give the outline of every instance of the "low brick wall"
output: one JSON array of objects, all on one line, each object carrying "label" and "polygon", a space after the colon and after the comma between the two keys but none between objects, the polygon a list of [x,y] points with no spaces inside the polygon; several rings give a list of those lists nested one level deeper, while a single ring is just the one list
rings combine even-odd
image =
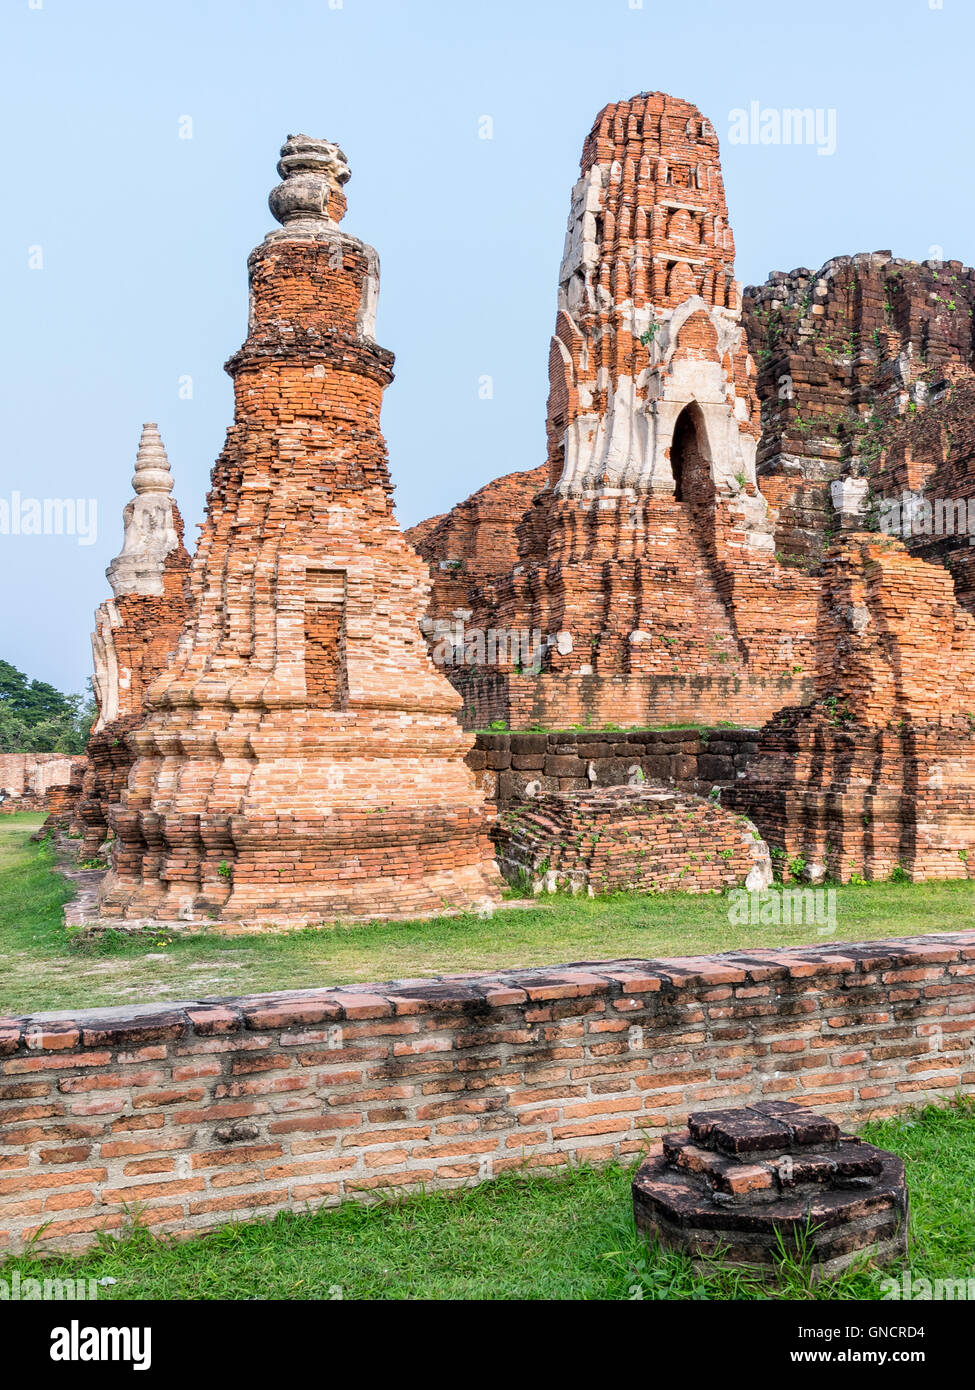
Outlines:
[{"label": "low brick wall", "polygon": [[723,674],[587,675],[558,672],[520,675],[508,669],[486,670],[460,666],[442,668],[464,701],[458,715],[465,729],[485,728],[494,720],[503,720],[514,729],[546,728],[557,720],[568,725],[589,723],[597,727],[611,722],[626,728],[641,723],[653,725],[681,722],[709,724],[721,721],[762,724],[783,708],[811,703],[815,695],[811,675],[748,675],[743,668]]},{"label": "low brick wall", "polygon": [[192,1003],[0,1020],[0,1248],[19,1249],[40,1230],[38,1248],[75,1249],[126,1223],[125,1206],[156,1232],[189,1233],[229,1220],[371,1196],[384,1189],[467,1184],[519,1165],[545,1168],[634,1156],[651,1140],[682,1124],[689,1110],[792,1097],[849,1122],[911,1103],[975,1090],[975,931],[900,940],[660,961],[631,960]]},{"label": "low brick wall", "polygon": [[74,774],[85,768],[85,755],[74,756],[60,753],[13,753],[0,755],[0,814],[14,814],[19,812],[48,810],[52,791],[68,786]]},{"label": "low brick wall", "polygon": [[[475,745],[466,759],[487,797],[501,806],[523,799],[530,784],[536,784],[534,794],[584,790],[596,786],[626,785],[634,768],[639,767],[647,780],[668,783],[683,791],[706,796],[714,786],[732,787],[758,749],[759,729],[713,729],[700,734],[695,730],[557,731],[542,733],[477,733]],[[596,775],[594,783],[589,776],[590,766]]]}]

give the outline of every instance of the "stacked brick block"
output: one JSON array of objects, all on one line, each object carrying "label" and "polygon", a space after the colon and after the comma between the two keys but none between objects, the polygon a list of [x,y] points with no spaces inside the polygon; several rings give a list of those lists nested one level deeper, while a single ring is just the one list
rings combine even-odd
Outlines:
[{"label": "stacked brick block", "polygon": [[833,1275],[857,1261],[887,1262],[904,1256],[908,1249],[908,1196],[903,1159],[841,1132],[837,1123],[790,1101],[772,1101],[732,1110],[691,1114],[687,1130],[664,1137],[662,1154],[642,1163],[632,1186],[636,1226],[665,1247],[678,1250],[701,1262],[711,1260],[775,1270],[785,1253],[806,1263],[814,1276]]},{"label": "stacked brick block", "polygon": [[663,891],[714,892],[746,884],[757,891],[768,887],[772,877],[769,850],[748,818],[726,811],[715,802],[654,785],[640,785],[541,795],[503,812],[493,834],[503,875],[515,886],[529,888],[534,894],[566,890],[591,896],[620,892],[654,893]]},{"label": "stacked brick block", "polygon": [[40,1251],[83,1247],[136,1219],[158,1234],[188,1234],[227,1222],[384,1193],[469,1184],[512,1169],[556,1171],[578,1161],[632,1160],[694,1112],[794,1098],[846,1123],[975,1090],[971,1037],[975,1021],[975,932],[848,945],[836,944],[661,961],[628,960],[184,1004],[0,1019],[0,1248],[16,1250],[35,1238]]},{"label": "stacked brick block", "polygon": [[432,664],[418,626],[428,587],[426,567],[405,542],[394,516],[380,410],[383,391],[391,379],[392,355],[373,340],[379,266],[374,250],[339,228],[349,170],[338,146],[296,135],[284,146],[270,205],[282,228],[270,233],[249,259],[251,302],[247,340],[227,365],[235,386],[235,418],[212,478],[205,522],[191,573],[192,619],[173,659],[147,692],[145,722],[130,736],[137,756],[122,803],[112,813],[117,849],[99,903],[104,919],[222,920],[295,925],[341,917],[423,913],[492,902],[499,892],[483,801],[463,760],[469,745],[454,716],[459,698]]}]

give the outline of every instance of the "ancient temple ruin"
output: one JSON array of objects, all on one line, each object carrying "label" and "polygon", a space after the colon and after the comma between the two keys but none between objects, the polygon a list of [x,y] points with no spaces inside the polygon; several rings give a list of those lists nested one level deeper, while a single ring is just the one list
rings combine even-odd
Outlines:
[{"label": "ancient temple ruin", "polygon": [[249,256],[250,308],[247,341],[226,365],[235,387],[235,417],[212,476],[204,526],[191,573],[192,618],[171,661],[147,691],[145,721],[130,737],[136,758],[121,805],[111,813],[118,844],[99,904],[103,917],[298,924],[342,917],[425,913],[492,903],[500,882],[487,833],[489,817],[463,758],[470,742],[456,719],[459,697],[431,662],[419,626],[428,587],[426,568],[406,543],[394,517],[380,411],[383,390],[392,378],[392,355],[373,340],[379,267],[375,250],[340,229],[349,170],[339,146],[299,134],[285,143],[269,205],[280,225]]},{"label": "ancient temple ruin", "polygon": [[[115,598],[99,611],[96,657],[100,718],[90,745],[83,814],[89,853],[113,825],[118,843],[101,904],[103,917],[281,922],[425,912],[493,901],[499,881],[491,846],[490,778],[505,779],[507,801],[545,792],[563,800],[524,811],[531,864],[553,862],[537,826],[584,814],[571,800],[587,796],[611,820],[596,792],[643,774],[639,740],[583,756],[517,747],[504,773],[497,748],[471,745],[458,726],[558,733],[678,724],[766,726],[737,745],[731,773],[702,737],[696,763],[663,779],[748,815],[782,860],[839,876],[965,876],[975,840],[971,743],[975,504],[975,355],[971,330],[975,274],[954,261],[913,264],[876,251],[781,275],[740,294],[715,130],[692,104],[655,92],[604,107],[586,139],[570,206],[550,350],[545,462],[487,484],[459,505],[401,535],[394,518],[379,413],[393,358],[373,340],[378,273],[375,251],[340,230],[348,168],[338,147],[297,135],[284,148],[270,207],[281,224],[251,255],[248,340],[227,365],[236,385],[235,421],[213,475],[205,526],[189,582],[162,444],[145,436],[124,550],[110,572]],[[973,515],[965,532],[884,535],[879,517],[893,496],[922,518],[939,492]]]},{"label": "ancient temple ruin", "polygon": [[[954,260],[913,262],[880,251],[831,258],[816,273],[805,268],[771,274],[765,284],[744,291],[744,317],[752,354],[756,358],[763,425],[757,464],[761,487],[776,512],[776,548],[793,562],[808,565],[821,561],[832,532],[841,527],[879,521],[882,500],[965,499],[973,493],[975,436],[970,425],[975,388],[975,344],[971,327],[975,302],[975,271]],[[957,528],[935,535],[918,525],[916,547],[909,527],[897,530],[918,551],[948,564],[964,592],[974,589],[966,532],[959,542]]]},{"label": "ancient temple ruin", "polygon": [[175,649],[188,615],[188,580],[190,559],[183,542],[183,520],[172,496],[173,482],[169,462],[156,424],[145,423],[142,430],[132,483],[135,494],[124,510],[124,537],[121,551],[106,570],[113,596],[97,608],[92,643],[94,666],[93,686],[98,712],[87,747],[87,765],[76,815],[84,836],[83,853],[86,859],[98,854],[109,831],[109,810],[120,802],[134,757],[127,735],[141,723],[146,692]]},{"label": "ancient temple ruin", "polygon": [[[493,717],[518,725],[758,718],[807,696],[815,591],[803,575],[776,563],[770,511],[757,485],[755,462],[760,423],[752,360],[746,342],[716,135],[699,110],[685,102],[654,92],[603,108],[584,144],[580,178],[573,189],[549,360],[548,453],[545,481],[517,524],[518,561],[485,581],[484,566],[438,548],[452,541],[451,526],[419,527],[410,536],[437,572],[452,569],[450,588],[440,580],[428,619],[431,642],[456,629],[456,645],[467,647],[467,630],[540,634],[542,651],[529,670],[516,643],[494,644],[501,656],[450,661],[450,675],[464,695],[466,722],[483,726]],[[460,593],[466,567],[473,570],[465,595]]]},{"label": "ancient temple ruin", "polygon": [[724,799],[753,818],[770,845],[796,873],[818,880],[827,874],[844,882],[855,878],[885,879],[898,873],[914,879],[972,877],[975,870],[975,619],[957,602],[948,570],[913,556],[896,537],[856,532],[844,535],[827,554],[821,588],[817,642],[817,701],[808,707],[782,709],[761,731],[757,752]]}]

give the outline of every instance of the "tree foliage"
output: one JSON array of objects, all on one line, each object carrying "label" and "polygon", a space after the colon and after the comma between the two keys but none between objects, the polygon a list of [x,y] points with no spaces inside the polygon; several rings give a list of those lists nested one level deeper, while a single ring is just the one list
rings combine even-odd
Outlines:
[{"label": "tree foliage", "polygon": [[59,752],[74,754],[84,751],[96,710],[90,687],[87,694],[65,695],[47,682],[32,680],[8,662],[0,660],[0,752]]}]

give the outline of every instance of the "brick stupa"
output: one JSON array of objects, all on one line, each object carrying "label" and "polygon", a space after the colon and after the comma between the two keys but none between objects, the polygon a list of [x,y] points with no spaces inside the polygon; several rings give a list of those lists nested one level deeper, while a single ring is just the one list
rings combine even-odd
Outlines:
[{"label": "brick stupa", "polygon": [[97,855],[108,833],[110,808],[120,802],[134,757],[127,735],[142,721],[145,693],[173,653],[188,616],[188,582],[190,559],[183,542],[183,521],[172,497],[173,481],[169,462],[156,425],[148,422],[143,426],[132,483],[135,495],[125,507],[123,549],[106,570],[113,596],[97,608],[92,643],[94,663],[93,689],[99,713],[87,746],[88,763],[77,813],[84,833],[83,858]]},{"label": "brick stupa", "polygon": [[342,151],[333,143],[294,135],[283,147],[270,207],[281,226],[250,254],[250,325],[244,346],[226,365],[235,385],[235,419],[215,468],[191,583],[194,615],[170,665],[148,691],[146,722],[131,737],[137,756],[123,803],[113,814],[118,846],[99,901],[102,917],[294,925],[332,919],[468,908],[496,901],[500,881],[487,832],[488,814],[463,759],[470,742],[456,722],[458,697],[430,660],[418,626],[428,590],[426,567],[407,544],[395,520],[379,410],[394,358],[373,340],[379,266],[375,251],[339,228],[349,171]]},{"label": "brick stupa", "polygon": [[489,586],[481,566],[452,551],[438,559],[430,547],[454,537],[457,527],[420,528],[420,546],[433,565],[454,566],[451,586],[440,580],[430,618],[433,637],[458,616],[458,579],[471,569],[467,621],[476,628],[540,632],[546,648],[539,672],[481,667],[454,675],[473,723],[504,716],[513,727],[611,721],[629,725],[665,719],[753,719],[807,696],[815,598],[812,582],[775,561],[772,518],[757,485],[755,463],[760,418],[733,267],[734,250],[714,129],[694,105],[658,92],[605,106],[584,143],[580,177],[572,193],[549,361],[547,479],[518,525],[519,561]]}]

